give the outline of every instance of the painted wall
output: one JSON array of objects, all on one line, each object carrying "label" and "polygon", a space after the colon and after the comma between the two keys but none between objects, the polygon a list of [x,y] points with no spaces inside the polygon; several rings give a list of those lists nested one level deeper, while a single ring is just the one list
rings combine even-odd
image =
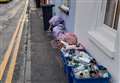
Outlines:
[{"label": "painted wall", "polygon": [[[75,32],[77,35],[79,39],[79,41],[80,41],[86,46],[88,51],[96,58],[99,63],[107,67],[110,72],[111,73],[113,77],[112,79],[112,83],[120,83],[119,74],[120,74],[119,70],[120,64],[120,53],[118,52],[115,53],[114,58],[115,59],[112,59],[107,56],[106,55],[101,49],[92,42],[90,41],[88,31],[92,30],[92,29],[96,28],[98,23],[97,23],[99,19],[98,20],[98,16],[100,12],[99,6],[100,7],[102,3],[100,2],[101,0],[75,0],[77,1],[76,3],[76,7],[75,22]],[[120,38],[117,38],[117,42],[119,42],[120,44]],[[119,51],[120,51],[120,47],[118,46],[117,46],[118,50]],[[118,45],[118,43],[116,44]],[[119,34],[120,36],[120,33]]]},{"label": "painted wall", "polygon": [[111,82],[114,83],[120,83],[120,79],[119,81],[120,75],[120,29],[118,32],[117,38],[116,43],[117,41],[116,47],[117,45],[117,52],[113,55],[115,56],[114,59],[112,59],[107,56],[106,55],[99,47],[92,42],[90,40],[89,36],[88,31],[90,31],[94,29],[100,25],[101,24],[102,16],[100,16],[101,10],[100,12],[101,8],[100,8],[102,4],[105,4],[101,2],[103,0],[71,0],[70,14],[68,16],[66,15],[58,9],[58,5],[59,7],[63,2],[63,0],[55,0],[54,3],[55,3],[55,7],[54,12],[55,10],[56,15],[59,15],[63,17],[66,23],[66,27],[68,31],[72,32],[76,32],[75,33],[78,37],[80,42],[82,42],[89,52],[96,58],[99,63],[107,67],[111,74],[112,74],[112,78]]},{"label": "painted wall", "polygon": [[76,3],[75,5],[76,0],[71,0],[70,6],[70,10],[69,15],[67,15],[57,8],[62,4],[63,4],[63,0],[56,0],[54,1],[55,5],[55,10],[54,10],[56,15],[60,15],[65,21],[66,30],[72,32],[74,31],[74,26],[75,22],[74,24],[75,20],[75,9],[76,5],[75,7]]}]

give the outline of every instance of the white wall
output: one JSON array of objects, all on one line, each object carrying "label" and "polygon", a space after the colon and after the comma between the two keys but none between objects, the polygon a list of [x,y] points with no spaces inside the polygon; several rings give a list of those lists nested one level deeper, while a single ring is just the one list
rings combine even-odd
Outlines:
[{"label": "white wall", "polygon": [[[110,72],[112,75],[112,83],[120,83],[119,76],[120,73],[117,72],[119,72],[120,62],[120,53],[116,52],[118,53],[114,54],[114,57],[116,58],[112,59],[107,56],[106,55],[102,50],[91,41],[90,41],[89,37],[88,32],[89,31],[97,27],[98,21],[98,16],[100,12],[100,8],[98,7],[102,4],[101,3],[100,1],[102,0],[75,0],[77,1],[76,4],[76,8],[75,23],[75,32],[77,35],[79,39],[79,41],[81,41],[83,45],[85,45],[93,56],[96,58],[99,63],[107,67]],[[116,38],[118,39],[117,41],[117,43],[119,39],[120,40],[120,38]],[[120,50],[119,48],[118,51]],[[120,41],[118,42],[120,43]]]},{"label": "white wall", "polygon": [[76,0],[71,0],[70,4],[70,8],[69,15],[67,15],[58,8],[59,6],[63,4],[63,0],[54,0],[55,5],[55,9],[54,7],[55,11],[54,9],[56,15],[58,15],[62,17],[65,21],[66,30],[72,32],[74,31],[74,25],[75,23],[74,24],[75,20],[75,7],[76,3],[75,5]]},{"label": "white wall", "polygon": [[119,58],[118,64],[118,68],[119,72],[118,75],[119,73],[118,80],[119,82],[117,83],[120,83],[120,17],[119,18],[119,23],[118,27],[118,31],[117,35],[118,33],[117,38],[117,44],[116,44],[119,48],[117,49],[118,55],[118,60]]}]

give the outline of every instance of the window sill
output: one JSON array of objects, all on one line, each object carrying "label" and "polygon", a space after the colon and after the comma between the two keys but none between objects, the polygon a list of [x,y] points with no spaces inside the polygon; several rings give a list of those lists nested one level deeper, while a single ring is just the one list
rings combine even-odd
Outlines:
[{"label": "window sill", "polygon": [[69,8],[67,6],[63,5],[59,6],[59,9],[67,15],[69,15]]},{"label": "window sill", "polygon": [[[109,57],[112,59],[114,59],[115,49],[115,45],[114,47],[115,43],[115,37],[113,35],[109,36],[111,35],[107,36],[109,35],[104,35],[106,34],[105,31],[101,31],[97,30],[99,31],[92,31],[88,32],[89,36],[90,39],[92,43],[93,43],[100,49]],[[108,32],[108,31],[107,30],[107,32]]]}]

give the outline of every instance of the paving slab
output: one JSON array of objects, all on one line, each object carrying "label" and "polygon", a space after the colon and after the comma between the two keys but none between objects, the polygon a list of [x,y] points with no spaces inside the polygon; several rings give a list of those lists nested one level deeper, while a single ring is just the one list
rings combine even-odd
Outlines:
[{"label": "paving slab", "polygon": [[52,48],[50,43],[51,41],[51,37],[48,36],[46,32],[43,31],[43,24],[42,17],[38,16],[41,14],[42,15],[41,9],[37,9],[39,10],[32,10],[30,15],[31,33],[31,83],[67,83],[65,74],[64,73],[63,68],[61,68],[57,60],[56,59],[56,50]]}]

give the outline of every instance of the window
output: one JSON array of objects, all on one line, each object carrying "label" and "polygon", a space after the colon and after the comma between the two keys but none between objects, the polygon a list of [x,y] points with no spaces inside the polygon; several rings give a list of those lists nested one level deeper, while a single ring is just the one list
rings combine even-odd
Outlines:
[{"label": "window", "polygon": [[97,14],[97,16],[95,28],[94,28],[90,31],[88,32],[90,41],[92,41],[90,42],[94,44],[92,45],[94,45],[109,57],[112,59],[113,59],[116,52],[116,47],[117,43],[116,41],[118,37],[116,36],[118,36],[117,32],[118,22],[120,19],[119,20],[120,10],[120,0],[99,0],[100,2],[98,6],[97,5],[98,9],[95,10],[98,11]]},{"label": "window", "polygon": [[119,18],[120,8],[119,0],[107,0],[106,9],[105,13],[104,24],[105,24],[111,28],[117,30],[118,22]]}]

